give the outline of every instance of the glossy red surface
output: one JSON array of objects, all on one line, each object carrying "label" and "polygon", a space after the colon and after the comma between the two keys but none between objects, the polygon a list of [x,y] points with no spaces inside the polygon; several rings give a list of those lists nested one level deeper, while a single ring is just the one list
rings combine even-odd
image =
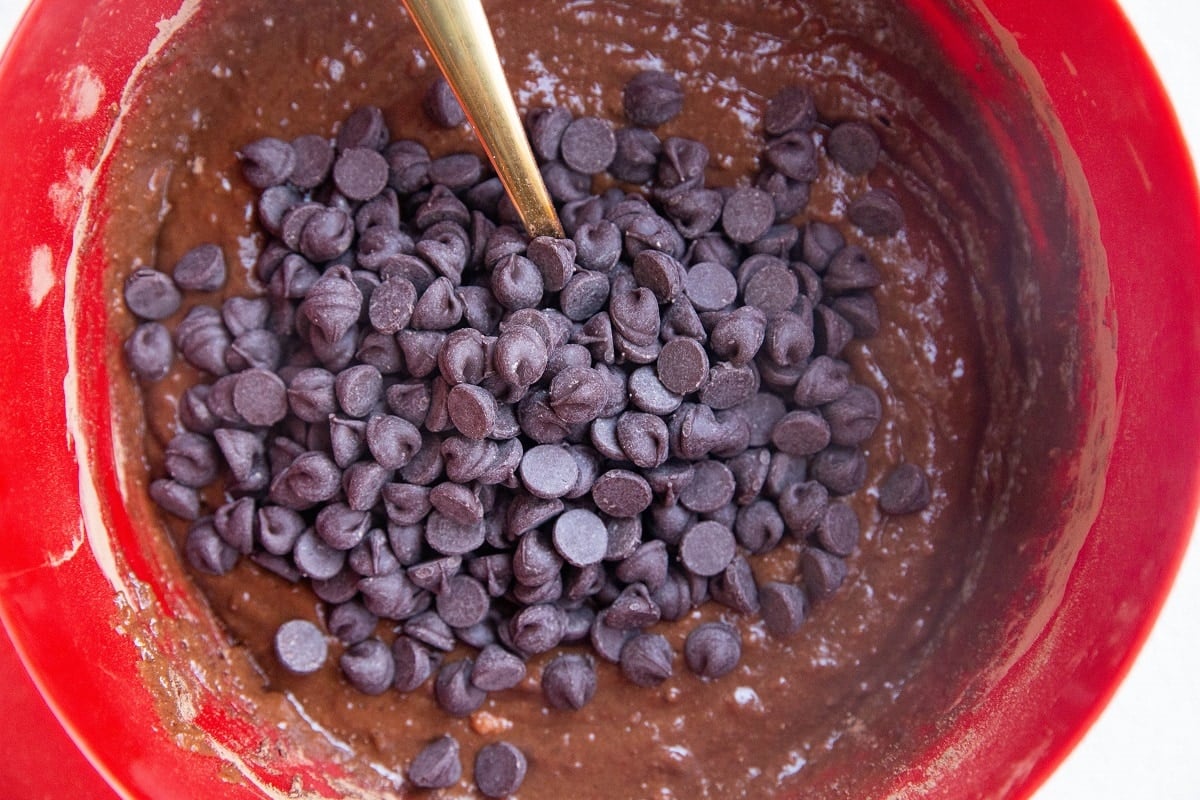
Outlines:
[{"label": "glossy red surface", "polygon": [[[128,76],[174,7],[164,1],[44,0],[35,4],[0,64],[0,199],[5,211],[10,282],[0,294],[0,428],[7,438],[0,460],[0,614],[48,706],[100,772],[129,797],[260,797],[266,785],[286,793],[287,775],[263,775],[264,787],[229,783],[226,761],[177,748],[139,674],[145,653],[112,622],[118,589],[106,547],[114,547],[159,598],[180,591],[154,582],[151,566],[140,562],[129,521],[121,508],[105,392],[74,396],[63,387],[103,385],[104,366],[95,355],[117,344],[106,338],[96,265],[72,260],[75,241],[88,230],[84,193]],[[1108,256],[1117,353],[1115,435],[1100,512],[1066,582],[1065,595],[1029,648],[963,722],[963,733],[945,738],[896,780],[896,789],[925,782],[921,797],[1025,797],[1033,790],[1086,730],[1128,668],[1161,605],[1195,517],[1200,480],[1200,370],[1200,213],[1191,165],[1158,81],[1116,7],[1091,0],[995,0],[962,16],[948,16],[934,0],[914,0],[912,4],[939,33],[956,67],[974,75],[972,40],[959,34],[964,17],[990,32],[1040,81],[1082,171],[1098,215],[1098,243]],[[196,708],[193,723],[236,749],[256,746],[259,734],[218,706]],[[61,88],[75,63],[85,63],[103,102],[89,115],[65,100]],[[8,724],[29,731],[47,731],[47,748],[61,748],[44,705],[12,703]],[[77,796],[104,796],[86,763],[65,755],[61,775]],[[985,101],[992,91],[983,72],[974,88]],[[80,332],[71,358],[68,319]],[[120,603],[143,602],[132,590]]]}]

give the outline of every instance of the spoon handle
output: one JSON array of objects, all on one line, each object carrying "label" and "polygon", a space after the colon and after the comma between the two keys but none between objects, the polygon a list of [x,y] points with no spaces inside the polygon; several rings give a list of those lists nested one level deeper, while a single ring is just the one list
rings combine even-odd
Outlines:
[{"label": "spoon handle", "polygon": [[403,0],[420,33],[459,100],[499,178],[513,202],[530,236],[548,235],[562,238],[563,231],[535,160],[510,91],[481,0]]}]

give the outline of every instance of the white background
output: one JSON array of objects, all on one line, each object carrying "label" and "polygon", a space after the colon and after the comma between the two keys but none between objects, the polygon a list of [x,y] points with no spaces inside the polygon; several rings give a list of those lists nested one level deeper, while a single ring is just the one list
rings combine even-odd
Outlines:
[{"label": "white background", "polygon": [[[1073,753],[1036,796],[1036,800],[1200,800],[1200,737],[1195,733],[1200,722],[1200,547],[1194,538],[1176,584],[1148,643],[1110,705]],[[1125,0],[1121,3],[1142,38],[1167,87],[1193,149],[1200,154],[1200,4],[1192,0]],[[24,0],[0,0],[0,40],[6,42],[25,4]]]}]

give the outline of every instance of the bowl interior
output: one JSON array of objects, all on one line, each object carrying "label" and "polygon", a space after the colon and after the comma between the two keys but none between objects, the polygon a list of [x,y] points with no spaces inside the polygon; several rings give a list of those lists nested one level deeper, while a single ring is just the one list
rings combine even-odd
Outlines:
[{"label": "bowl interior", "polygon": [[[1200,434],[1197,411],[1178,399],[1194,397],[1199,379],[1187,369],[1199,351],[1197,273],[1172,266],[1199,253],[1195,191],[1177,130],[1145,122],[1169,114],[1158,85],[1115,8],[1088,9],[1086,36],[1067,37],[1059,25],[1080,8],[1026,9],[1020,3],[952,4],[911,2],[911,20],[886,29],[884,48],[904,49],[913,30],[921,30],[928,51],[891,67],[933,88],[936,157],[908,165],[913,186],[956,191],[973,215],[945,223],[936,234],[966,267],[957,313],[976,318],[965,351],[974,382],[960,394],[974,418],[964,493],[938,510],[962,537],[944,542],[952,565],[922,634],[903,633],[883,657],[871,691],[841,694],[822,726],[839,735],[787,783],[784,793],[823,787],[829,796],[1019,796],[1029,791],[1069,747],[1119,679],[1161,601],[1196,509],[1197,453],[1177,448]],[[3,547],[3,618],[48,699],[97,766],[134,797],[218,790],[229,796],[282,795],[295,785],[329,796],[379,791],[389,785],[388,765],[346,756],[341,738],[309,730],[294,696],[260,691],[262,660],[228,647],[229,633],[190,581],[144,499],[141,438],[154,432],[130,415],[130,386],[118,353],[122,328],[113,288],[131,264],[114,260],[107,236],[123,224],[125,126],[145,113],[146,87],[189,74],[188,37],[263,18],[261,8],[46,0],[35,5],[0,67],[0,95],[15,111],[0,127],[5,197],[40,212],[20,217],[15,243],[29,255],[28,284],[0,298],[14,323],[0,342],[10,403],[0,414],[15,440],[2,472],[5,507],[17,532]],[[210,107],[268,97],[235,82]],[[1127,67],[1102,69],[1088,41],[1123,43],[1107,52]],[[338,25],[345,10],[322,7],[305,20]],[[1129,141],[1132,157],[1112,165],[1107,143]],[[220,137],[198,129],[188,146],[217,148]],[[318,113],[327,124],[346,110],[331,100]],[[902,540],[903,530],[880,531],[875,547]],[[416,102],[411,91],[387,99],[402,108]],[[986,156],[977,160],[970,144],[987,141]],[[43,133],[31,144],[21,121]],[[860,571],[887,566],[864,558]],[[245,139],[250,128],[220,134]]]}]

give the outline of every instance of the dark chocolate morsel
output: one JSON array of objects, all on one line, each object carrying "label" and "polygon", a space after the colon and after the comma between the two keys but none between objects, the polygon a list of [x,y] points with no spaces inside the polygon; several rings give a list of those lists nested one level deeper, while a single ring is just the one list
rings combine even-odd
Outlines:
[{"label": "dark chocolate morsel", "polygon": [[407,776],[415,786],[426,789],[436,789],[447,788],[459,782],[462,772],[458,743],[452,736],[444,735],[422,749],[414,758],[407,769]]},{"label": "dark chocolate morsel", "polygon": [[767,631],[774,636],[781,637],[790,635],[800,628],[808,613],[808,598],[802,589],[789,583],[769,582],[759,587],[759,598],[761,606],[761,614]]},{"label": "dark chocolate morsel", "polygon": [[682,109],[684,94],[677,79],[669,73],[658,70],[644,70],[633,77],[625,85],[622,98],[625,116],[635,125],[647,128],[652,128],[665,123],[679,114]]},{"label": "dark chocolate morsel", "polygon": [[592,659],[584,655],[568,653],[559,655],[547,664],[542,673],[542,692],[547,704],[554,708],[568,710],[579,710],[594,698],[597,686],[597,677]]},{"label": "dark chocolate morsel", "polygon": [[274,652],[281,666],[293,674],[305,675],[314,673],[323,666],[327,658],[328,650],[324,635],[311,621],[300,619],[294,619],[282,624],[277,630],[273,640]]},{"label": "dark chocolate morsel", "polygon": [[465,717],[477,709],[486,700],[486,692],[471,683],[473,664],[472,659],[463,659],[443,664],[436,677],[434,687],[436,700],[443,710],[454,717]]},{"label": "dark chocolate morsel", "polygon": [[667,639],[659,634],[641,633],[629,639],[621,650],[620,663],[621,670],[627,679],[638,686],[647,687],[657,686],[672,675],[674,653]]},{"label": "dark chocolate morsel", "polygon": [[391,688],[395,677],[395,662],[389,647],[383,641],[373,638],[367,638],[348,647],[339,658],[339,667],[349,683],[357,690],[369,695],[379,695]]},{"label": "dark chocolate morsel", "polygon": [[484,796],[491,798],[503,798],[513,794],[521,787],[527,771],[527,761],[522,751],[510,743],[501,741],[486,744],[477,752],[474,764],[474,779],[477,787]]},{"label": "dark chocolate morsel", "polygon": [[736,628],[725,623],[712,622],[699,625],[688,634],[684,647],[685,660],[690,670],[701,677],[711,679],[721,677],[733,671],[741,658],[741,638]]},{"label": "dark chocolate morsel", "polygon": [[895,515],[913,513],[924,509],[930,503],[931,493],[927,477],[921,468],[911,463],[900,463],[885,478],[879,488],[879,507],[885,513]]}]

